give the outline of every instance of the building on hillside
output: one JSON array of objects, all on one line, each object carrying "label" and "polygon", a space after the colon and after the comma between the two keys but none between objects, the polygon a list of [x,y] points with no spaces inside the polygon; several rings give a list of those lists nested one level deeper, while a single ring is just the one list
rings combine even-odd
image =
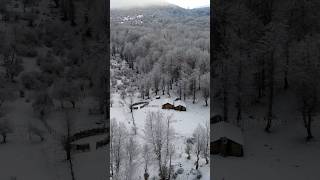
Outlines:
[{"label": "building on hillside", "polygon": [[168,99],[164,99],[162,105],[162,109],[174,109],[174,106],[172,100]]},{"label": "building on hillside", "polygon": [[186,111],[186,106],[184,102],[179,100],[180,101],[175,101],[174,104],[174,109],[178,111]]},{"label": "building on hillside", "polygon": [[237,156],[239,157],[243,156],[243,147],[244,143],[243,136],[241,129],[229,123],[223,121],[219,121],[221,122],[211,124],[211,143],[210,141],[211,154],[219,154],[223,156]]}]

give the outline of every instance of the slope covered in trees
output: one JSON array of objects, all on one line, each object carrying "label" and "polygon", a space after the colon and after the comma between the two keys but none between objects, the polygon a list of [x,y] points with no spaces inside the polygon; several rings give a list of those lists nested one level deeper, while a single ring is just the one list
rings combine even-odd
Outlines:
[{"label": "slope covered in trees", "polygon": [[213,97],[215,98],[214,109],[218,112],[222,114],[225,121],[232,121],[234,118],[240,126],[243,119],[243,114],[257,105],[263,105],[265,108],[265,112],[262,116],[266,121],[265,130],[268,132],[272,130],[272,123],[276,116],[273,105],[277,102],[277,97],[289,91],[295,94],[298,106],[296,107],[305,123],[308,132],[307,139],[312,139],[312,134],[309,127],[317,113],[319,98],[319,84],[316,80],[319,76],[319,32],[320,24],[318,20],[320,15],[317,10],[320,5],[318,1],[289,1],[285,0],[277,1],[247,1],[241,2],[227,1],[229,2],[217,1],[213,4],[215,8],[214,19],[214,47],[213,70],[216,76],[214,78],[215,83]]},{"label": "slope covered in trees", "polygon": [[[79,131],[89,128],[106,127],[107,113],[106,99],[108,82],[106,76],[108,71],[107,67],[108,37],[106,32],[108,21],[106,11],[106,1],[94,0],[21,0],[11,1],[5,0],[0,2],[0,110],[0,133],[3,138],[3,143],[0,148],[0,169],[11,169],[4,173],[0,172],[0,179],[55,179],[58,175],[63,179],[89,179],[85,173],[90,175],[92,179],[105,177],[105,169],[94,172],[85,172],[81,174],[87,160],[80,155],[75,157],[74,148],[70,141],[70,136]],[[96,162],[105,168],[105,152],[95,150],[90,157],[99,157]],[[14,158],[18,155],[27,154],[26,157]],[[95,115],[89,113],[95,110]],[[34,160],[28,157],[35,157]],[[65,159],[69,160],[61,162]]]},{"label": "slope covered in trees", "polygon": [[[209,54],[209,50],[210,46],[209,41],[209,17],[206,15],[201,15],[195,16],[187,10],[180,8],[179,14],[183,14],[178,18],[174,15],[168,15],[163,12],[170,12],[178,8],[167,7],[167,10],[155,10],[153,14],[149,14],[150,9],[137,11],[121,10],[117,10],[114,14],[111,10],[111,27],[111,42],[110,49],[112,57],[119,53],[121,59],[124,59],[129,64],[129,68],[134,71],[135,77],[135,85],[139,88],[142,97],[149,98],[151,91],[156,94],[172,94],[173,85],[175,86],[174,90],[178,97],[185,100],[187,96],[191,96],[194,101],[208,98],[206,93],[209,88],[208,82],[210,69]],[[196,97],[196,92],[201,91],[202,89],[206,98]],[[134,18],[142,14],[140,19]],[[133,23],[137,21],[141,24]],[[126,17],[127,21],[122,20]]]},{"label": "slope covered in trees", "polygon": [[[156,6],[124,10],[120,9],[111,11],[111,42],[110,46],[111,58],[111,107],[110,111],[111,121],[111,173],[114,180],[129,179],[191,179],[195,178],[210,179],[209,170],[209,105],[210,87],[209,23],[208,8],[193,10],[188,10],[171,5],[160,7]],[[186,111],[162,108],[164,101],[183,105]]]},{"label": "slope covered in trees", "polygon": [[[212,5],[213,9],[213,39],[212,70],[213,74],[212,102],[213,115],[220,114],[223,120],[234,124],[242,128],[245,140],[244,147],[244,158],[232,159],[214,156],[215,162],[213,177],[219,179],[301,179],[305,178],[316,179],[318,175],[314,164],[320,160],[316,154],[319,149],[319,144],[318,140],[320,127],[319,118],[319,76],[319,62],[320,32],[319,13],[320,3],[316,0],[256,0],[232,1],[214,0]],[[248,168],[257,173],[243,173]],[[231,163],[233,167],[229,169]]]}]

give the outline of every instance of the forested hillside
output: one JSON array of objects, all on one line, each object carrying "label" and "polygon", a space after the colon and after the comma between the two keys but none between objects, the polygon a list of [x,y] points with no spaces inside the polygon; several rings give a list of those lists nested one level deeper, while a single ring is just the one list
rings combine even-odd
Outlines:
[{"label": "forested hillside", "polygon": [[111,99],[110,103],[111,131],[111,158],[110,165],[112,179],[116,180],[129,179],[133,180],[148,179],[210,179],[209,168],[209,138],[210,79],[209,8],[188,10],[172,5],[166,6],[150,6],[143,8],[121,9],[111,10],[111,41],[110,45],[111,59]]},{"label": "forested hillside", "polygon": [[320,28],[319,13],[320,3],[316,0],[256,0],[232,1],[215,0],[211,5],[213,9],[213,49],[211,70],[213,83],[211,91],[212,98],[213,122],[221,120],[239,127],[244,140],[240,142],[243,149],[243,157],[235,158],[224,158],[217,155],[213,156],[214,164],[212,178],[217,179],[302,179],[309,179],[316,180],[319,175],[316,171],[316,163],[320,161],[317,155],[319,149],[320,125],[319,116],[320,88],[319,84],[320,72]]},{"label": "forested hillside", "polygon": [[[106,147],[107,108],[106,98],[108,94],[107,87],[109,82],[106,76],[108,71],[107,67],[108,37],[106,31],[108,21],[106,11],[107,5],[105,1],[95,0],[0,0],[0,7],[0,132],[2,140],[0,147],[0,179],[92,179],[100,179],[106,176],[105,158],[107,153],[99,148]],[[86,170],[88,164],[96,167],[94,171]],[[95,163],[87,163],[89,158],[96,158]],[[99,142],[96,149],[95,144],[97,140]]]},{"label": "forested hillside", "polygon": [[[318,9],[320,5],[319,1],[289,1],[285,0],[277,1],[248,1],[239,2],[231,1],[227,3],[220,1],[214,1],[215,13],[214,42],[214,59],[213,70],[215,75],[214,80],[216,85],[214,86],[215,108],[217,111],[221,112],[225,121],[230,121],[235,118],[239,125],[244,117],[244,112],[250,111],[251,108],[257,105],[264,105],[265,109],[265,113],[260,115],[267,120],[265,131],[272,131],[272,123],[276,116],[273,105],[277,102],[277,96],[287,92],[292,92],[297,101],[297,105],[296,110],[300,112],[299,116],[305,121],[305,125],[309,130],[312,122],[318,111],[319,95],[320,92],[317,80],[319,77],[319,36],[320,24],[318,20],[320,16]],[[311,131],[308,130],[308,139],[312,138]]]},{"label": "forested hillside", "polygon": [[[176,7],[168,7],[166,11],[161,9],[154,11],[152,16],[149,9],[137,11],[132,10],[130,17],[127,11],[123,10],[123,14],[119,9],[116,13],[111,12],[111,19],[118,19],[111,22],[111,55],[119,54],[121,59],[123,59],[129,64],[129,68],[133,70],[136,75],[135,85],[138,86],[143,97],[149,98],[149,92],[153,89],[154,94],[170,94],[173,86],[178,86],[175,90],[179,98],[184,99],[190,95],[193,100],[198,99],[204,99],[201,97],[196,97],[196,92],[204,90],[205,101],[207,101],[209,88],[210,57],[209,52],[210,45],[209,36],[209,17],[200,15],[196,16],[184,9]],[[171,14],[171,10],[181,15],[177,21],[175,13]],[[127,21],[122,20],[129,16]],[[141,22],[140,24],[134,23],[137,21]],[[136,16],[140,17],[138,21]]]}]

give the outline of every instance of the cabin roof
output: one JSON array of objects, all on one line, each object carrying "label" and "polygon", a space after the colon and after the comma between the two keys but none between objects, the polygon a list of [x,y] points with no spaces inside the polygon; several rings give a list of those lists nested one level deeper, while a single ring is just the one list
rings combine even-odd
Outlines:
[{"label": "cabin roof", "polygon": [[163,99],[162,104],[162,105],[166,104],[170,104],[173,105],[173,101],[172,100],[167,98],[168,99]]},{"label": "cabin roof", "polygon": [[183,101],[179,100],[174,102],[174,106],[181,106],[186,107],[186,105]]},{"label": "cabin roof", "polygon": [[215,123],[211,125],[211,132],[212,130],[211,137],[211,141],[213,142],[218,140],[224,137],[229,139],[239,144],[243,145],[244,141],[243,139],[243,135],[241,129],[229,123],[222,121],[221,122]]}]

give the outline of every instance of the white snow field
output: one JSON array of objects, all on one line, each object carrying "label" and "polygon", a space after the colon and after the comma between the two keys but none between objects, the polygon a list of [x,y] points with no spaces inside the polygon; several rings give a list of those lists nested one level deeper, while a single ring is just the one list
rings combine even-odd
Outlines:
[{"label": "white snow field", "polygon": [[[17,99],[16,101],[7,104],[6,108],[11,111],[5,117],[13,121],[14,132],[8,135],[6,144],[0,144],[0,180],[10,180],[11,177],[16,177],[17,179],[30,180],[40,179],[45,180],[68,180],[71,178],[68,164],[65,160],[65,154],[62,148],[60,139],[47,133],[43,124],[34,116],[30,102],[26,104],[25,99]],[[106,137],[106,135],[100,135],[79,140],[80,143],[90,143],[91,150],[89,152],[75,153],[72,156],[75,174],[76,179],[81,180],[95,179],[96,180],[104,180],[106,177],[106,159],[108,154],[106,147],[95,150],[95,142],[100,140]],[[74,132],[90,128],[95,127],[95,119],[85,114],[88,113],[83,111],[76,113],[76,118]],[[41,142],[37,136],[32,135],[30,140],[27,128],[28,122],[32,122],[37,127],[41,128],[45,132],[45,141]],[[58,132],[61,131],[61,123],[63,119],[63,115],[57,112],[48,118],[48,124]],[[84,108],[89,104],[84,101],[80,108]]]},{"label": "white snow field", "polygon": [[[193,155],[191,160],[186,160],[185,147],[185,141],[187,137],[192,137],[192,133],[199,123],[204,124],[209,121],[209,106],[204,106],[202,102],[197,102],[196,104],[192,104],[192,101],[186,101],[187,111],[181,111],[169,110],[161,109],[161,106],[165,97],[164,95],[159,99],[155,99],[150,100],[149,105],[145,106],[144,108],[133,110],[133,113],[137,129],[137,134],[139,143],[143,144],[144,140],[143,136],[144,136],[145,119],[148,111],[159,111],[163,112],[166,116],[173,115],[175,132],[177,133],[175,141],[175,147],[176,151],[175,156],[173,159],[173,164],[181,164],[184,169],[184,173],[177,178],[180,180],[192,179],[191,175],[187,175],[189,171],[193,168],[195,168],[194,164],[195,160],[195,155]],[[114,118],[118,121],[124,122],[128,127],[133,126],[131,113],[128,104],[121,99],[118,93],[112,94],[112,99],[114,103],[110,109],[110,113],[111,119]],[[201,171],[203,180],[210,180],[210,175],[209,171],[210,167],[209,164],[205,166],[205,160],[201,158],[200,166],[199,170]],[[158,172],[158,167],[155,159],[150,168],[150,177],[157,176]],[[143,178],[143,162],[140,162],[139,169],[136,174],[140,174],[138,178]],[[140,99],[136,98],[135,100],[137,101]]]}]

